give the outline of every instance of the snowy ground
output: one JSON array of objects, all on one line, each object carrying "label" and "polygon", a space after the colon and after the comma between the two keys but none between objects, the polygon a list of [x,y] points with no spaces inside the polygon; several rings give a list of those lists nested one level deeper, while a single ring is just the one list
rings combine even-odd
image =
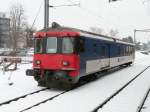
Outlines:
[{"label": "snowy ground", "polygon": [[144,108],[146,108],[141,111],[143,112],[150,112],[150,92],[148,96],[148,97],[144,105]]},{"label": "snowy ground", "polygon": [[[32,77],[29,77],[25,76],[25,71],[27,68],[31,68],[33,66],[30,64],[20,64],[18,65],[18,69],[17,71],[9,72],[4,73],[1,69],[0,72],[0,91],[1,89],[0,96],[0,103],[10,99],[14,98],[18,96],[20,96],[26,93],[29,93],[33,91],[41,89],[40,87],[37,87],[37,83],[34,81]],[[11,86],[9,86],[9,82],[10,84],[12,81],[13,85]],[[2,69],[2,65],[0,68]]]},{"label": "snowy ground", "polygon": [[144,97],[146,93],[149,88],[150,84],[150,68],[143,73],[143,74],[130,84],[130,86],[126,87],[119,95],[115,97],[109,102],[108,103],[108,104],[101,109],[100,108],[98,112],[137,112],[138,107],[140,107],[141,102]]},{"label": "snowy ground", "polygon": [[[84,85],[66,93],[52,100],[42,104],[27,111],[28,112],[89,112],[93,110],[95,108],[108,97],[135,76],[139,73],[146,67],[150,65],[150,55],[145,55],[138,52],[137,51],[135,62],[133,66],[125,68],[110,74],[106,76],[102,77],[95,81]],[[141,102],[146,92],[150,85],[150,69],[148,69],[139,77],[120,93],[109,102],[101,109],[99,109],[99,112],[136,112],[136,110]],[[18,66],[18,70],[11,73],[11,72],[6,73],[4,74],[0,69],[0,103],[18,96],[38,90],[42,89],[43,88],[37,86],[37,84],[32,77],[29,77],[25,76],[25,71],[27,68],[31,68],[33,66],[30,64],[23,64]],[[28,96],[29,101],[24,101],[24,99],[18,101],[17,103],[13,102],[8,106],[0,106],[0,112],[18,112],[23,108],[21,107],[26,106],[33,105],[35,101],[40,101],[40,97],[44,99],[60,93],[63,91],[52,90],[48,90],[48,91],[40,93],[40,95],[35,95],[35,98],[29,98],[32,96]],[[141,112],[150,112],[150,94],[145,104],[146,108]],[[14,83],[11,86],[7,83],[12,82]],[[11,80],[7,79],[11,76]],[[22,104],[24,105],[19,105]]]}]

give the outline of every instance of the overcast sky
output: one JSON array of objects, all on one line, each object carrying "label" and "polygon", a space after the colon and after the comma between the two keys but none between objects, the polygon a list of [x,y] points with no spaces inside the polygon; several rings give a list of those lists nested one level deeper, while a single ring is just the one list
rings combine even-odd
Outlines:
[{"label": "overcast sky", "polygon": [[[130,35],[133,36],[133,30],[136,29],[150,29],[150,2],[145,2],[144,5],[142,1],[148,1],[146,0],[121,0],[117,2],[109,3],[108,4],[108,0],[71,0],[74,3],[78,3],[78,1],[80,2],[80,7],[76,6],[70,7],[61,7],[53,9],[50,9],[50,22],[55,21],[65,26],[69,26],[86,30],[89,30],[90,27],[99,27],[103,29],[104,29],[104,33],[109,33],[107,32],[111,29],[118,29],[119,33],[118,37],[119,36],[122,37]],[[19,3],[23,5],[25,10],[25,14],[29,22],[29,24],[32,24],[35,17],[41,4],[44,6],[44,0],[1,0],[0,8],[0,12],[9,12],[9,7],[12,5],[10,4]],[[42,7],[39,15],[35,25],[36,28],[39,29],[43,27],[43,7]],[[150,33],[142,33],[138,32],[137,35],[137,40],[143,41],[147,41],[150,37]],[[70,4],[72,3],[67,0],[50,0],[50,4],[55,5],[63,5]]]}]

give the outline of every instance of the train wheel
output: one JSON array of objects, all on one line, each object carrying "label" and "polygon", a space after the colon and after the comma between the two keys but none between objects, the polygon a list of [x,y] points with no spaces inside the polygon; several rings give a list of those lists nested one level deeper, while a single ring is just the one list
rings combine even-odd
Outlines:
[{"label": "train wheel", "polygon": [[40,80],[40,77],[37,75],[35,75],[34,78],[36,81]]},{"label": "train wheel", "polygon": [[131,66],[133,62],[130,62],[125,65],[127,66]]},{"label": "train wheel", "polygon": [[76,82],[75,84],[64,84],[63,83],[62,88],[66,90],[70,90],[76,88],[77,86]]},{"label": "train wheel", "polygon": [[46,82],[42,80],[38,80],[38,86],[45,87],[46,87]]}]

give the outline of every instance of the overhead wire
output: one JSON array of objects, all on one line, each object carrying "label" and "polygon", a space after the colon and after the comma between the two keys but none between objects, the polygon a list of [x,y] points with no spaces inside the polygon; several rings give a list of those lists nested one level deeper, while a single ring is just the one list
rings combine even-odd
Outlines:
[{"label": "overhead wire", "polygon": [[[87,14],[89,14],[93,16],[94,16],[99,19],[98,21],[102,22],[100,20],[104,21],[106,23],[107,21],[107,25],[109,23],[110,24],[114,24],[112,22],[108,21],[105,20],[105,18],[97,14],[94,14],[96,13],[86,8],[81,7],[81,3],[80,6],[77,7],[87,12]],[[72,4],[74,4],[74,2],[70,0],[66,0]]]},{"label": "overhead wire", "polygon": [[141,0],[143,4],[148,3],[146,2],[150,2],[150,0]]},{"label": "overhead wire", "polygon": [[[101,19],[104,17],[97,15],[95,15],[94,12],[85,8],[81,7],[81,4],[77,7],[80,8],[89,13],[92,15],[99,17]],[[70,2],[72,4],[73,4],[75,3],[70,0],[67,1]]]},{"label": "overhead wire", "polygon": [[43,1],[43,0],[42,1],[36,15],[32,24],[31,29],[33,28],[37,19],[39,15],[44,2]]},{"label": "overhead wire", "polygon": [[[87,14],[89,14],[98,18],[99,19],[103,20],[104,18],[102,16],[95,14],[96,13],[88,9],[81,7],[81,4],[77,7],[87,12]],[[70,0],[67,1],[70,2],[72,4],[73,4],[75,3]]]},{"label": "overhead wire", "polygon": [[[94,15],[94,11],[93,13],[92,11],[85,8],[81,7],[81,4],[79,8],[83,9],[85,11],[89,13],[87,14],[90,14],[104,21],[105,22],[106,22],[105,18],[99,15],[95,14]],[[108,20],[107,19],[107,24],[114,24],[116,23],[111,22]],[[66,0],[72,4],[74,3],[74,2],[70,0]],[[143,2],[150,2],[150,0],[146,0]],[[142,0],[141,0],[142,2],[144,1]]]}]

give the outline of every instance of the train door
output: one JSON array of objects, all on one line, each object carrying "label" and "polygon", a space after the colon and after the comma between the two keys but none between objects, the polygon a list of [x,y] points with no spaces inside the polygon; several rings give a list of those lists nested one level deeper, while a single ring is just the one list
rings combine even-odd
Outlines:
[{"label": "train door", "polygon": [[110,65],[110,45],[108,44],[102,44],[100,50],[101,48],[101,54],[100,63],[101,69],[104,69],[109,67]]}]

